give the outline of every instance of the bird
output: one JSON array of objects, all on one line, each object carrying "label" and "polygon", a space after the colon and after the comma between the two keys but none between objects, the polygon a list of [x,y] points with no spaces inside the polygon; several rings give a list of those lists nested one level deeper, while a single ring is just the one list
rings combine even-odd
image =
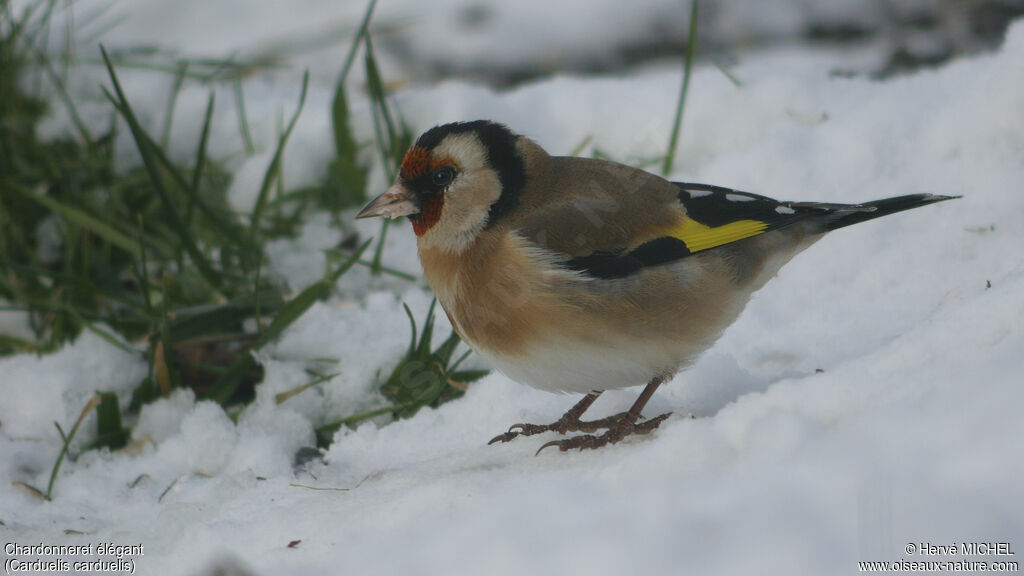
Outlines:
[{"label": "bird", "polygon": [[[783,201],[720,186],[671,181],[643,170],[604,159],[553,156],[531,139],[489,119],[441,124],[422,133],[403,156],[395,183],[363,207],[356,217],[409,218],[424,276],[461,339],[493,367],[519,383],[554,392],[585,394],[558,421],[548,424],[517,423],[488,443],[495,444],[548,431],[564,436],[538,448],[594,449],[654,431],[671,413],[643,420],[642,411],[659,386],[693,363],[741,313],[752,294],[774,276],[783,264],[835,229],[957,197],[914,193],[855,204]],[[604,390],[646,385],[632,406],[624,412],[592,421],[581,418]]]}]

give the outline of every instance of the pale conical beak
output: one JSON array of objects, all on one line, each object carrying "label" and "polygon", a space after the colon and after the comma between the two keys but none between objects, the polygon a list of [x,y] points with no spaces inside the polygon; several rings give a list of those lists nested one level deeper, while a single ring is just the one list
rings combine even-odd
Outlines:
[{"label": "pale conical beak", "polygon": [[357,219],[375,217],[396,218],[420,213],[421,209],[417,203],[412,193],[401,183],[396,183],[385,192],[369,202],[356,216]]}]

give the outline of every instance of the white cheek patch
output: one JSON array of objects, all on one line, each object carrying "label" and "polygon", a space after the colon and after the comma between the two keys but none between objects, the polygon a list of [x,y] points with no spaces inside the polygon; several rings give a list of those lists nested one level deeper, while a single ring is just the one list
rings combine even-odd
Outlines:
[{"label": "white cheek patch", "polygon": [[439,223],[442,230],[460,233],[477,233],[485,226],[491,205],[499,198],[502,186],[495,173],[490,170],[479,170],[475,172],[460,173],[445,193],[444,209]]},{"label": "white cheek patch", "polygon": [[420,240],[450,252],[458,252],[466,248],[485,227],[491,205],[500,197],[501,184],[495,171],[489,168],[486,149],[473,133],[450,134],[431,151],[434,158],[449,158],[457,165],[458,173],[444,193],[445,199],[440,219]]}]

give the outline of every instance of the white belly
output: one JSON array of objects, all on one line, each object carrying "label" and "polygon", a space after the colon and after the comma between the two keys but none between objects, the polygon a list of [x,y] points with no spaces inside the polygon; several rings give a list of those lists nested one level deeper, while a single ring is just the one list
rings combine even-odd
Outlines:
[{"label": "white belly", "polygon": [[671,352],[627,342],[617,342],[601,347],[562,342],[536,346],[529,353],[518,356],[508,356],[477,349],[478,354],[489,362],[498,370],[513,380],[540,389],[555,392],[587,393],[597,390],[617,389],[646,384],[653,378],[659,376],[672,376],[681,365],[689,363],[696,357],[696,352],[681,358],[678,350]]}]

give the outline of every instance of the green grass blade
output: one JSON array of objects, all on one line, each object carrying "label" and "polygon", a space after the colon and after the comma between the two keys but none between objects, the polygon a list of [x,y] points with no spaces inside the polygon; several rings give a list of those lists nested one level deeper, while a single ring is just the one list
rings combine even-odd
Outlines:
[{"label": "green grass blade", "polygon": [[78,132],[81,139],[90,147],[93,143],[93,139],[66,89],[65,85],[51,65],[49,60],[43,53],[36,52],[36,61],[46,73],[57,92],[58,97],[64,105],[68,112],[73,124]]},{"label": "green grass blade", "polygon": [[309,82],[309,74],[308,69],[303,76],[302,86],[298,105],[285,130],[279,139],[275,153],[265,173],[257,200],[251,216],[250,229],[250,242],[256,245],[259,232],[260,222],[268,201],[273,184],[280,175],[283,152],[288,139],[293,130],[305,103]]},{"label": "green grass blade", "polygon": [[[144,245],[140,245],[140,262],[134,269],[139,280],[146,311],[148,316],[153,317],[153,310],[148,272],[148,267],[147,254]],[[141,239],[144,229],[144,223],[141,215],[137,215],[138,229],[138,235]]]},{"label": "green grass blade", "polygon": [[434,353],[435,356],[441,365],[448,366],[451,362],[451,358],[456,348],[461,341],[457,333],[453,330],[450,335]]},{"label": "green grass blade", "polygon": [[236,76],[234,82],[234,90],[239,127],[247,155],[252,156],[255,152],[255,147],[252,139],[247,117],[244,100],[244,95],[240,76]]},{"label": "green grass blade", "polygon": [[[215,306],[211,308],[189,313],[177,311],[168,328],[168,339],[176,343],[198,338],[210,339],[222,334],[233,335],[242,330],[242,325],[245,320],[256,316],[254,302],[238,301]],[[273,312],[280,308],[283,303],[277,294],[273,302],[260,301],[264,312]]]},{"label": "green grass blade", "polygon": [[274,338],[279,336],[300,317],[307,312],[314,303],[325,298],[330,292],[333,284],[325,279],[313,284],[285,303],[281,308],[256,342],[255,347],[259,348]]},{"label": "green grass blade", "polygon": [[332,124],[336,155],[353,160],[358,152],[358,147],[353,136],[349,122],[349,111],[346,88],[343,81],[339,81],[336,87],[332,105]]},{"label": "green grass blade", "polygon": [[362,22],[356,35],[353,40],[341,73],[339,77],[338,84],[342,84],[346,79],[354,62],[358,47],[366,35],[376,6],[377,0],[370,0]]},{"label": "green grass blade", "polygon": [[[149,149],[162,169],[168,174],[175,185],[188,196],[189,206],[198,207],[203,216],[211,221],[210,229],[216,232],[236,246],[243,250],[251,246],[239,231],[239,226],[232,220],[221,214],[204,199],[199,190],[186,180],[179,168],[168,158],[166,154],[149,135],[143,132],[142,136],[148,144]],[[186,221],[182,220],[183,226]]]},{"label": "green grass blade", "polygon": [[277,394],[275,396],[275,404],[281,404],[290,398],[312,387],[322,383],[327,382],[341,374],[339,373],[335,373],[331,374],[320,376],[313,380],[297,387]]},{"label": "green grass blade", "polygon": [[[416,282],[419,278],[415,275],[404,272],[382,265],[376,268],[382,273],[410,282]],[[373,269],[374,267],[373,263],[361,260],[355,263],[364,267]]]},{"label": "green grass blade", "polygon": [[[251,348],[257,350],[276,338],[318,301],[327,296],[338,278],[350,269],[373,240],[368,240],[354,252],[352,256],[336,270],[327,274],[325,278],[308,287],[299,294],[281,306],[271,323],[254,343]],[[209,398],[222,404],[227,403],[233,396],[244,375],[252,365],[253,361],[250,355],[244,354],[229,367],[228,371],[219,378],[208,394]]]},{"label": "green grass blade", "polygon": [[350,114],[344,80],[339,82],[336,87],[332,107],[332,129],[336,154],[329,167],[327,187],[324,198],[326,206],[335,214],[346,207],[360,205],[366,201],[366,186],[367,182],[366,169],[361,166],[358,159],[360,147],[355,140],[350,123]]},{"label": "green grass blade", "polygon": [[372,240],[368,240],[354,252],[352,256],[336,270],[330,273],[322,280],[308,287],[297,296],[283,305],[278,311],[271,323],[257,341],[254,347],[259,348],[280,335],[289,326],[300,317],[316,302],[327,296],[335,283],[344,273],[348,271],[359,257],[366,249]]},{"label": "green grass blade", "polygon": [[395,404],[389,406],[357,414],[317,427],[315,431],[317,438],[318,446],[323,448],[330,445],[334,434],[343,426],[352,426],[366,420],[403,410],[407,407],[403,404]]},{"label": "green grass blade", "polygon": [[129,104],[118,79],[112,63],[104,47],[101,45],[100,49],[117,96],[116,98],[104,89],[104,93],[122,115],[128,124],[154,188],[164,206],[163,214],[175,230],[184,249],[190,256],[203,277],[214,286],[221,287],[222,277],[211,265],[206,255],[201,252],[179,216],[176,207],[171,199],[159,170],[158,161],[155,157],[154,150],[151,140],[142,128]]},{"label": "green grass blade", "polygon": [[[283,154],[282,156],[282,160],[279,164],[279,171],[278,175],[275,179],[275,191],[274,198],[278,199],[282,198],[285,192],[284,189],[284,183],[286,176],[284,169]],[[276,120],[276,133],[279,140],[283,132],[283,110],[279,110]]]},{"label": "green grass blade", "polygon": [[365,242],[353,252],[351,256],[337,269],[332,273],[328,275],[328,281],[332,284],[334,283],[354,265],[372,241],[372,237]]},{"label": "green grass blade", "polygon": [[200,184],[203,171],[205,167],[206,155],[215,102],[215,92],[211,91],[209,96],[204,118],[203,127],[201,133],[191,184],[191,189],[198,194]]},{"label": "green grass blade", "polygon": [[664,159],[662,167],[662,173],[667,176],[672,172],[678,142],[681,131],[684,108],[690,82],[693,61],[696,50],[698,25],[698,0],[692,0],[691,7],[688,37],[685,59],[683,79],[676,110],[674,122],[667,153]]},{"label": "green grass blade", "polygon": [[[451,372],[457,371],[460,365],[469,357],[472,352],[472,350],[467,349],[456,361],[449,366],[448,370]],[[453,331],[453,335],[457,336],[457,333]]]},{"label": "green grass blade", "polygon": [[[29,265],[24,265],[13,262],[5,262],[3,267],[15,273],[13,277],[27,278],[34,275],[33,282],[38,283],[43,278],[72,290],[77,294],[85,295],[89,298],[100,298],[120,304],[138,311],[144,308],[144,303],[130,297],[122,291],[108,287],[102,287],[94,283],[88,278],[77,274],[51,270]],[[34,306],[45,306],[47,310],[57,310],[51,306],[45,304],[46,300],[19,290],[19,284],[8,282],[6,277],[0,277],[0,287],[15,293],[16,298],[12,301],[27,304],[30,308]],[[95,313],[80,310],[90,318],[98,318]]]},{"label": "green grass blade", "polygon": [[415,353],[417,346],[416,344],[418,335],[416,321],[410,309],[407,304],[403,302],[403,308],[411,324],[411,341],[406,356],[410,357]]},{"label": "green grass blade", "polygon": [[79,226],[90,231],[110,243],[135,256],[140,256],[140,243],[118,230],[111,225],[77,208],[62,203],[41,193],[24,191],[24,196],[31,199]]},{"label": "green grass blade", "polygon": [[97,435],[95,439],[89,446],[94,447],[107,447],[112,450],[120,449],[126,445],[131,431],[123,426],[118,398],[116,393],[110,392],[99,393],[100,401],[97,407]]},{"label": "green grass blade", "polygon": [[[395,181],[397,171],[392,158],[388,152],[390,145],[386,143],[385,136],[378,111],[378,106],[386,106],[386,102],[376,100],[374,96],[374,90],[371,86],[371,96],[377,104],[373,106],[371,111],[378,149],[388,182]],[[380,232],[371,265],[371,273],[376,276],[380,274],[382,263],[382,255],[391,219],[382,219]],[[369,78],[369,63],[367,73]],[[369,82],[372,87],[374,82]]]},{"label": "green grass blade", "polygon": [[177,100],[186,77],[188,66],[188,62],[184,61],[178,64],[180,65],[169,95],[164,117],[164,121],[160,143],[162,148],[167,148],[170,140],[170,134]]},{"label": "green grass blade", "polygon": [[[211,209],[201,200],[200,187],[206,160],[206,154],[210,130],[215,103],[215,93],[211,91],[208,100],[191,180],[189,187],[189,199],[184,220],[187,226],[191,224],[194,208],[197,204],[205,208],[204,213],[214,224],[216,229],[225,231],[228,236],[232,237],[230,225],[218,225],[219,217],[213,214]],[[241,243],[241,236],[232,239],[237,246]]]},{"label": "green grass blade", "polygon": [[81,320],[86,328],[112,345],[122,350],[131,354],[139,354],[139,351],[121,342],[115,335],[108,331],[104,330],[89,322],[83,319]]},{"label": "green grass blade", "polygon": [[330,167],[333,187],[332,192],[340,197],[330,199],[328,203],[332,210],[339,210],[349,205],[357,205],[365,201],[366,175],[356,160],[359,149],[352,132],[349,120],[350,116],[347,97],[346,82],[360,45],[366,36],[375,8],[377,0],[370,0],[361,23],[353,39],[343,67],[336,83],[334,97],[332,104],[332,125],[337,157]]},{"label": "green grass blade", "polygon": [[94,395],[85,406],[73,426],[69,434],[65,435],[59,424],[54,422],[64,439],[61,451],[52,470],[45,495],[46,500],[51,500],[53,488],[61,465],[69,449],[70,444],[88,413],[100,403],[100,395]]},{"label": "green grass blade", "polygon": [[374,256],[370,266],[371,272],[373,275],[378,276],[383,272],[382,255],[388,230],[391,223],[391,219],[383,219],[381,223],[381,228],[377,245],[374,252]]},{"label": "green grass blade", "polygon": [[[389,181],[394,179],[394,167],[397,163],[395,147],[398,131],[387,102],[387,97],[379,67],[376,60],[371,38],[368,34],[364,39],[365,49],[365,60],[367,84],[371,99],[376,105],[387,131],[387,154],[388,164],[391,168],[389,175]],[[381,138],[381,145],[386,142]]]},{"label": "green grass blade", "polygon": [[33,11],[44,3],[41,1],[30,3],[20,23],[21,30],[16,34],[23,38],[23,42],[26,46],[30,46],[34,45],[41,34],[45,34],[48,29],[50,19],[56,0],[47,0],[45,9],[40,17],[34,23],[32,20],[34,15]]},{"label": "green grass blade", "polygon": [[737,77],[729,70],[725,64],[715,59],[712,63],[736,88],[742,88],[743,84],[741,80]]},{"label": "green grass blade", "polygon": [[418,348],[416,352],[417,356],[420,360],[424,360],[430,357],[435,321],[435,313],[437,301],[435,297],[429,306],[427,316],[420,336],[420,340]]},{"label": "green grass blade", "polygon": [[588,135],[570,152],[569,156],[574,157],[580,155],[591,141],[592,139],[592,135]]},{"label": "green grass blade", "polygon": [[[399,130],[390,111],[386,94],[369,35],[363,40],[366,48],[365,63],[368,90],[372,103],[372,118],[379,150],[388,181],[395,181],[401,156],[411,141],[411,136],[403,121]],[[381,229],[372,262],[371,272],[374,276],[381,274],[381,260],[390,220],[384,219],[381,223]]]},{"label": "green grass blade", "polygon": [[[75,21],[68,23],[73,25],[73,30],[78,34],[83,35],[88,34],[87,28],[98,23],[102,26],[106,26],[101,19],[105,16],[109,16],[115,6],[115,2],[108,2],[91,10],[87,10],[83,13],[77,13],[75,16]],[[91,42],[83,42],[83,44],[91,44]],[[68,39],[74,41],[74,37]]]},{"label": "green grass blade", "polygon": [[480,369],[475,370],[468,370],[449,373],[449,379],[454,382],[462,384],[470,383],[480,379],[490,374],[490,370]]}]

